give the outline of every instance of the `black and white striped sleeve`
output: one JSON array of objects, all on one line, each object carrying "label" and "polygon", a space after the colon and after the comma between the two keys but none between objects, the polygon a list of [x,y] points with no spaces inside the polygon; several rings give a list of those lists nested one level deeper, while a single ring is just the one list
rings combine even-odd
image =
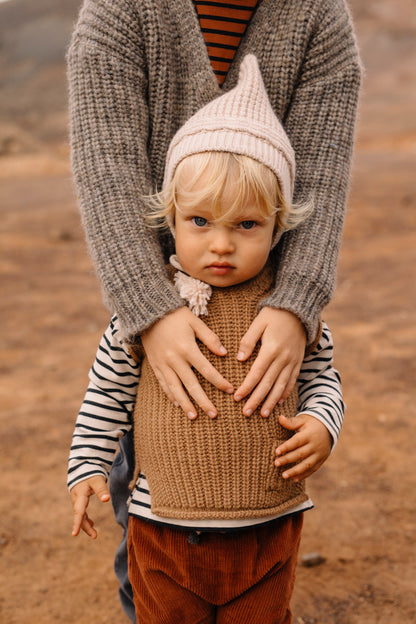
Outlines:
[{"label": "black and white striped sleeve", "polygon": [[304,413],[311,414],[323,423],[329,431],[333,440],[333,449],[336,444],[341,430],[345,409],[345,405],[343,400],[340,375],[333,365],[333,344],[331,332],[325,322],[323,322],[321,339],[313,352],[304,359],[300,372],[298,380],[299,401],[298,408],[298,413]]},{"label": "black and white striped sleeve", "polygon": [[121,339],[117,317],[113,317],[100,342],[93,365],[89,374],[90,381],[77,419],[71,445],[68,470],[68,485],[70,489],[78,482],[95,475],[102,475],[107,478],[117,449],[119,439],[132,427],[132,417],[140,371],[140,366],[132,357]]}]

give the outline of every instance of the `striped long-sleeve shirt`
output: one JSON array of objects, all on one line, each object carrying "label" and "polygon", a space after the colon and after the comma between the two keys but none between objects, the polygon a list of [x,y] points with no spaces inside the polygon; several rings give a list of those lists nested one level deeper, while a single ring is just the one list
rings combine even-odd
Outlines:
[{"label": "striped long-sleeve shirt", "polygon": [[[76,423],[70,453],[68,475],[68,486],[70,490],[76,483],[96,475],[103,475],[107,480],[118,446],[119,439],[132,428],[132,420],[140,371],[140,366],[131,356],[127,346],[122,341],[118,319],[114,315],[100,342],[95,360],[89,374],[90,381]],[[333,366],[333,343],[329,328],[323,323],[321,338],[314,351],[304,359],[298,379],[299,403],[299,413],[311,414],[327,427],[335,446],[340,432],[345,408],[342,396],[339,374]],[[145,476],[141,473],[129,501],[129,514],[169,524],[201,529],[223,529],[247,526],[271,520],[277,516],[255,520],[201,520],[187,521],[161,518],[151,513],[151,497]],[[313,506],[310,500],[298,507],[303,510]],[[297,508],[289,510],[292,514]]]},{"label": "striped long-sleeve shirt", "polygon": [[193,0],[211,64],[220,86],[223,83],[239,45],[255,10],[258,0]]}]

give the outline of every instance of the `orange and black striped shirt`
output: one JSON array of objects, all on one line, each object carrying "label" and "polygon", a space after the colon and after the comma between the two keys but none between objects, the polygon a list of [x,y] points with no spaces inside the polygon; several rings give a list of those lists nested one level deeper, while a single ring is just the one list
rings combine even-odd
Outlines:
[{"label": "orange and black striped shirt", "polygon": [[255,10],[258,0],[219,0],[215,1],[207,0],[193,0],[197,13],[201,29],[207,48],[208,53],[214,73],[216,74],[219,85],[222,85],[240,42],[243,37],[249,22]]}]

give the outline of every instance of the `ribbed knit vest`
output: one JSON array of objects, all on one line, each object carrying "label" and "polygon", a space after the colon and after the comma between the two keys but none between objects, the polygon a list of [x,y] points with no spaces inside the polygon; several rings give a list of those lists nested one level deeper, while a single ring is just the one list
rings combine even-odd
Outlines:
[{"label": "ribbed knit vest", "polygon": [[[274,466],[276,447],[293,434],[278,424],[279,413],[293,418],[297,412],[297,392],[296,388],[282,406],[277,406],[268,418],[263,418],[258,411],[249,417],[242,415],[242,403],[236,403],[233,397],[215,388],[198,374],[199,382],[217,407],[218,415],[214,420],[199,410],[197,418],[192,421],[168,400],[161,388],[146,358],[143,362],[134,415],[136,466],[136,478],[140,469],[147,477],[152,501],[152,512],[166,518],[193,519],[220,519],[259,518],[285,511],[307,499],[303,482],[282,479],[281,470]],[[213,288],[207,315],[202,319],[220,338],[227,350],[226,357],[215,356],[203,344],[199,344],[202,352],[236,388],[241,384],[257,355],[257,350],[247,362],[238,362],[236,357],[240,340],[257,314],[259,302],[273,287],[273,271],[268,265],[259,276],[245,283],[227,288]]]}]

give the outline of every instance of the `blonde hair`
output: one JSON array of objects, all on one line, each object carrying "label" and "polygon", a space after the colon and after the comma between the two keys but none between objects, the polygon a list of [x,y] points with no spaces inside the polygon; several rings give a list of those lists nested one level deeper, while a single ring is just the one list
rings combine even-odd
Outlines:
[{"label": "blonde hair", "polygon": [[[284,200],[277,177],[267,166],[248,156],[227,152],[209,151],[188,156],[179,163],[168,186],[159,192],[146,198],[149,208],[146,220],[154,227],[174,226],[174,213],[182,207],[197,206],[207,201],[211,206],[215,219],[219,221],[229,221],[241,212],[248,200],[254,199],[262,217],[276,215],[275,231],[281,232],[295,228],[310,215],[312,208],[311,201],[301,205],[289,205]],[[237,191],[231,205],[224,210],[221,200],[224,192],[231,179],[236,185]],[[187,175],[184,182],[184,173],[192,162],[193,167],[192,176]],[[195,189],[195,185],[204,175],[204,184]],[[180,193],[180,207],[178,203],[178,193]]]}]

